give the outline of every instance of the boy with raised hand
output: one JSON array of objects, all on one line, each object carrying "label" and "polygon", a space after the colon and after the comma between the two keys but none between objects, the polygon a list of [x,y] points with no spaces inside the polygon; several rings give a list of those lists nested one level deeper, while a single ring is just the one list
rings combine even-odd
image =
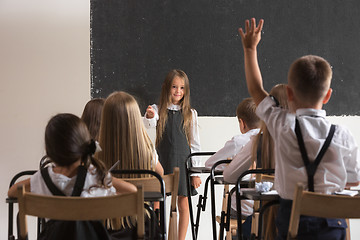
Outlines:
[{"label": "boy with raised hand", "polygon": [[[332,91],[330,87],[332,71],[328,62],[321,57],[310,55],[299,58],[289,68],[287,92],[290,112],[276,106],[276,101],[264,90],[261,73],[258,65],[257,54],[257,46],[261,38],[261,33],[264,21],[260,20],[257,27],[254,17],[250,23],[248,19],[245,23],[245,33],[241,27],[239,31],[241,36],[244,53],[245,73],[248,90],[257,106],[256,113],[266,124],[275,144],[275,163],[276,167],[275,176],[275,186],[281,198],[279,211],[276,222],[278,230],[278,239],[286,239],[295,187],[298,182],[302,183],[307,190],[328,194],[343,190],[347,186],[358,185],[360,180],[360,169],[358,147],[349,130],[337,125],[331,139],[331,124],[325,119],[326,113],[321,107],[329,101]],[[298,235],[298,239],[345,239],[346,222],[342,219],[330,219],[301,216]],[[318,155],[328,137],[331,141],[323,156]],[[305,151],[301,152],[299,144],[302,135]],[[311,167],[315,172],[307,171]]]}]

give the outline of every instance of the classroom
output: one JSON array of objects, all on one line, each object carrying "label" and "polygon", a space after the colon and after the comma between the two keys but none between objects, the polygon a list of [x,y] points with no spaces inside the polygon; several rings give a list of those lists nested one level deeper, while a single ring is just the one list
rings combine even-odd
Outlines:
[{"label": "classroom", "polygon": [[[80,116],[87,101],[91,99],[91,95],[98,96],[94,89],[99,89],[101,85],[92,85],[90,48],[91,44],[90,21],[90,1],[83,0],[79,1],[59,0],[52,1],[38,0],[33,1],[17,0],[3,0],[0,4],[0,25],[1,43],[0,48],[1,56],[0,60],[1,88],[1,131],[3,135],[0,141],[0,151],[3,155],[1,162],[3,166],[0,171],[2,199],[0,225],[7,226],[7,207],[5,200],[10,180],[17,172],[27,169],[37,169],[40,159],[44,154],[44,128],[50,117],[58,113],[67,112]],[[238,123],[235,116],[235,107],[240,100],[249,96],[239,97],[222,114],[216,115],[211,108],[207,108],[201,98],[195,97],[196,91],[192,90],[193,104],[199,112],[200,137],[202,151],[215,151],[222,147],[224,143],[233,136],[239,133]],[[346,102],[341,105],[336,105],[337,109],[329,109],[334,113],[329,118],[332,123],[344,125],[349,128],[358,143],[360,143],[359,114],[359,108],[356,102]],[[211,223],[204,220],[200,228],[199,239],[211,239]],[[360,220],[350,220],[352,240],[360,236]],[[354,69],[348,66],[334,66],[334,70],[343,68],[350,73],[345,76],[356,79],[358,68]],[[237,54],[238,63],[232,63],[237,69],[242,69],[241,60],[240,38],[238,38],[239,50]],[[0,233],[1,239],[5,238],[8,228],[2,226]],[[348,46],[356,55],[360,48]],[[35,224],[29,226],[31,234],[35,234]],[[148,131],[151,138],[155,139],[155,131]],[[347,98],[347,93],[339,93],[338,97]],[[206,212],[202,219],[210,218],[210,212]],[[349,94],[349,98],[358,90],[353,88]],[[337,87],[341,87],[341,79],[337,79]],[[236,35],[236,29],[244,22],[240,22],[234,27]],[[271,50],[267,49],[266,54],[271,55]],[[186,239],[191,239],[190,230]],[[347,109],[344,113],[338,112],[342,109]],[[301,1],[309,5],[311,1]],[[333,31],[334,36],[341,33]],[[196,89],[201,89],[199,84]],[[229,101],[227,96],[224,101]],[[224,1],[225,4],[232,1]],[[256,1],[257,5],[262,2]],[[200,110],[203,106],[204,111]]]}]

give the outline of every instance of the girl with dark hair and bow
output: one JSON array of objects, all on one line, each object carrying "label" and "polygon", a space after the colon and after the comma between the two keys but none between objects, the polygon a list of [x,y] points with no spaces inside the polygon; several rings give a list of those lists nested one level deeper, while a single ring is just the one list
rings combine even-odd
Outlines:
[{"label": "girl with dark hair and bow", "polygon": [[[50,119],[45,130],[45,142],[46,154],[51,163],[47,165],[47,171],[50,178],[57,188],[67,196],[70,196],[73,190],[77,176],[80,171],[84,171],[85,182],[80,197],[86,197],[108,196],[120,193],[133,192],[137,190],[134,185],[113,177],[108,173],[103,163],[92,156],[97,148],[96,142],[90,138],[90,134],[84,122],[79,118],[72,114],[58,114]],[[52,195],[43,178],[41,171],[37,171],[31,178],[18,182],[9,189],[8,194],[9,197],[16,197],[17,190],[17,186],[25,184],[26,190],[39,194]]]}]

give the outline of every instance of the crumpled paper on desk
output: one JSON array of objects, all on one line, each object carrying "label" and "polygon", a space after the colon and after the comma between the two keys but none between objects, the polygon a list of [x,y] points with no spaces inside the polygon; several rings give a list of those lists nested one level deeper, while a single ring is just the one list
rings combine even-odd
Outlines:
[{"label": "crumpled paper on desk", "polygon": [[272,189],[273,183],[271,182],[261,182],[257,183],[256,181],[255,186],[255,188],[257,192],[266,192],[270,191],[271,187]]}]

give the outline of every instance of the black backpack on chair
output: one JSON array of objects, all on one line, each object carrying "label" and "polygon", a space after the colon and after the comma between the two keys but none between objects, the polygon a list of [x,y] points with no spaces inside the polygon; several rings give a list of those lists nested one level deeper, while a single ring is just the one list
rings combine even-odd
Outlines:
[{"label": "black backpack on chair", "polygon": [[[40,240],[77,240],[81,239],[92,240],[110,240],[112,239],[108,233],[102,222],[98,221],[70,221],[54,220],[50,220],[45,223],[43,231],[40,234],[38,238]],[[71,196],[80,196],[83,188],[87,172],[87,169],[83,165],[79,165],[78,172],[74,188]],[[55,185],[52,181],[50,177],[48,172],[48,168],[41,169],[41,174],[49,190],[56,196],[66,196]]]}]

